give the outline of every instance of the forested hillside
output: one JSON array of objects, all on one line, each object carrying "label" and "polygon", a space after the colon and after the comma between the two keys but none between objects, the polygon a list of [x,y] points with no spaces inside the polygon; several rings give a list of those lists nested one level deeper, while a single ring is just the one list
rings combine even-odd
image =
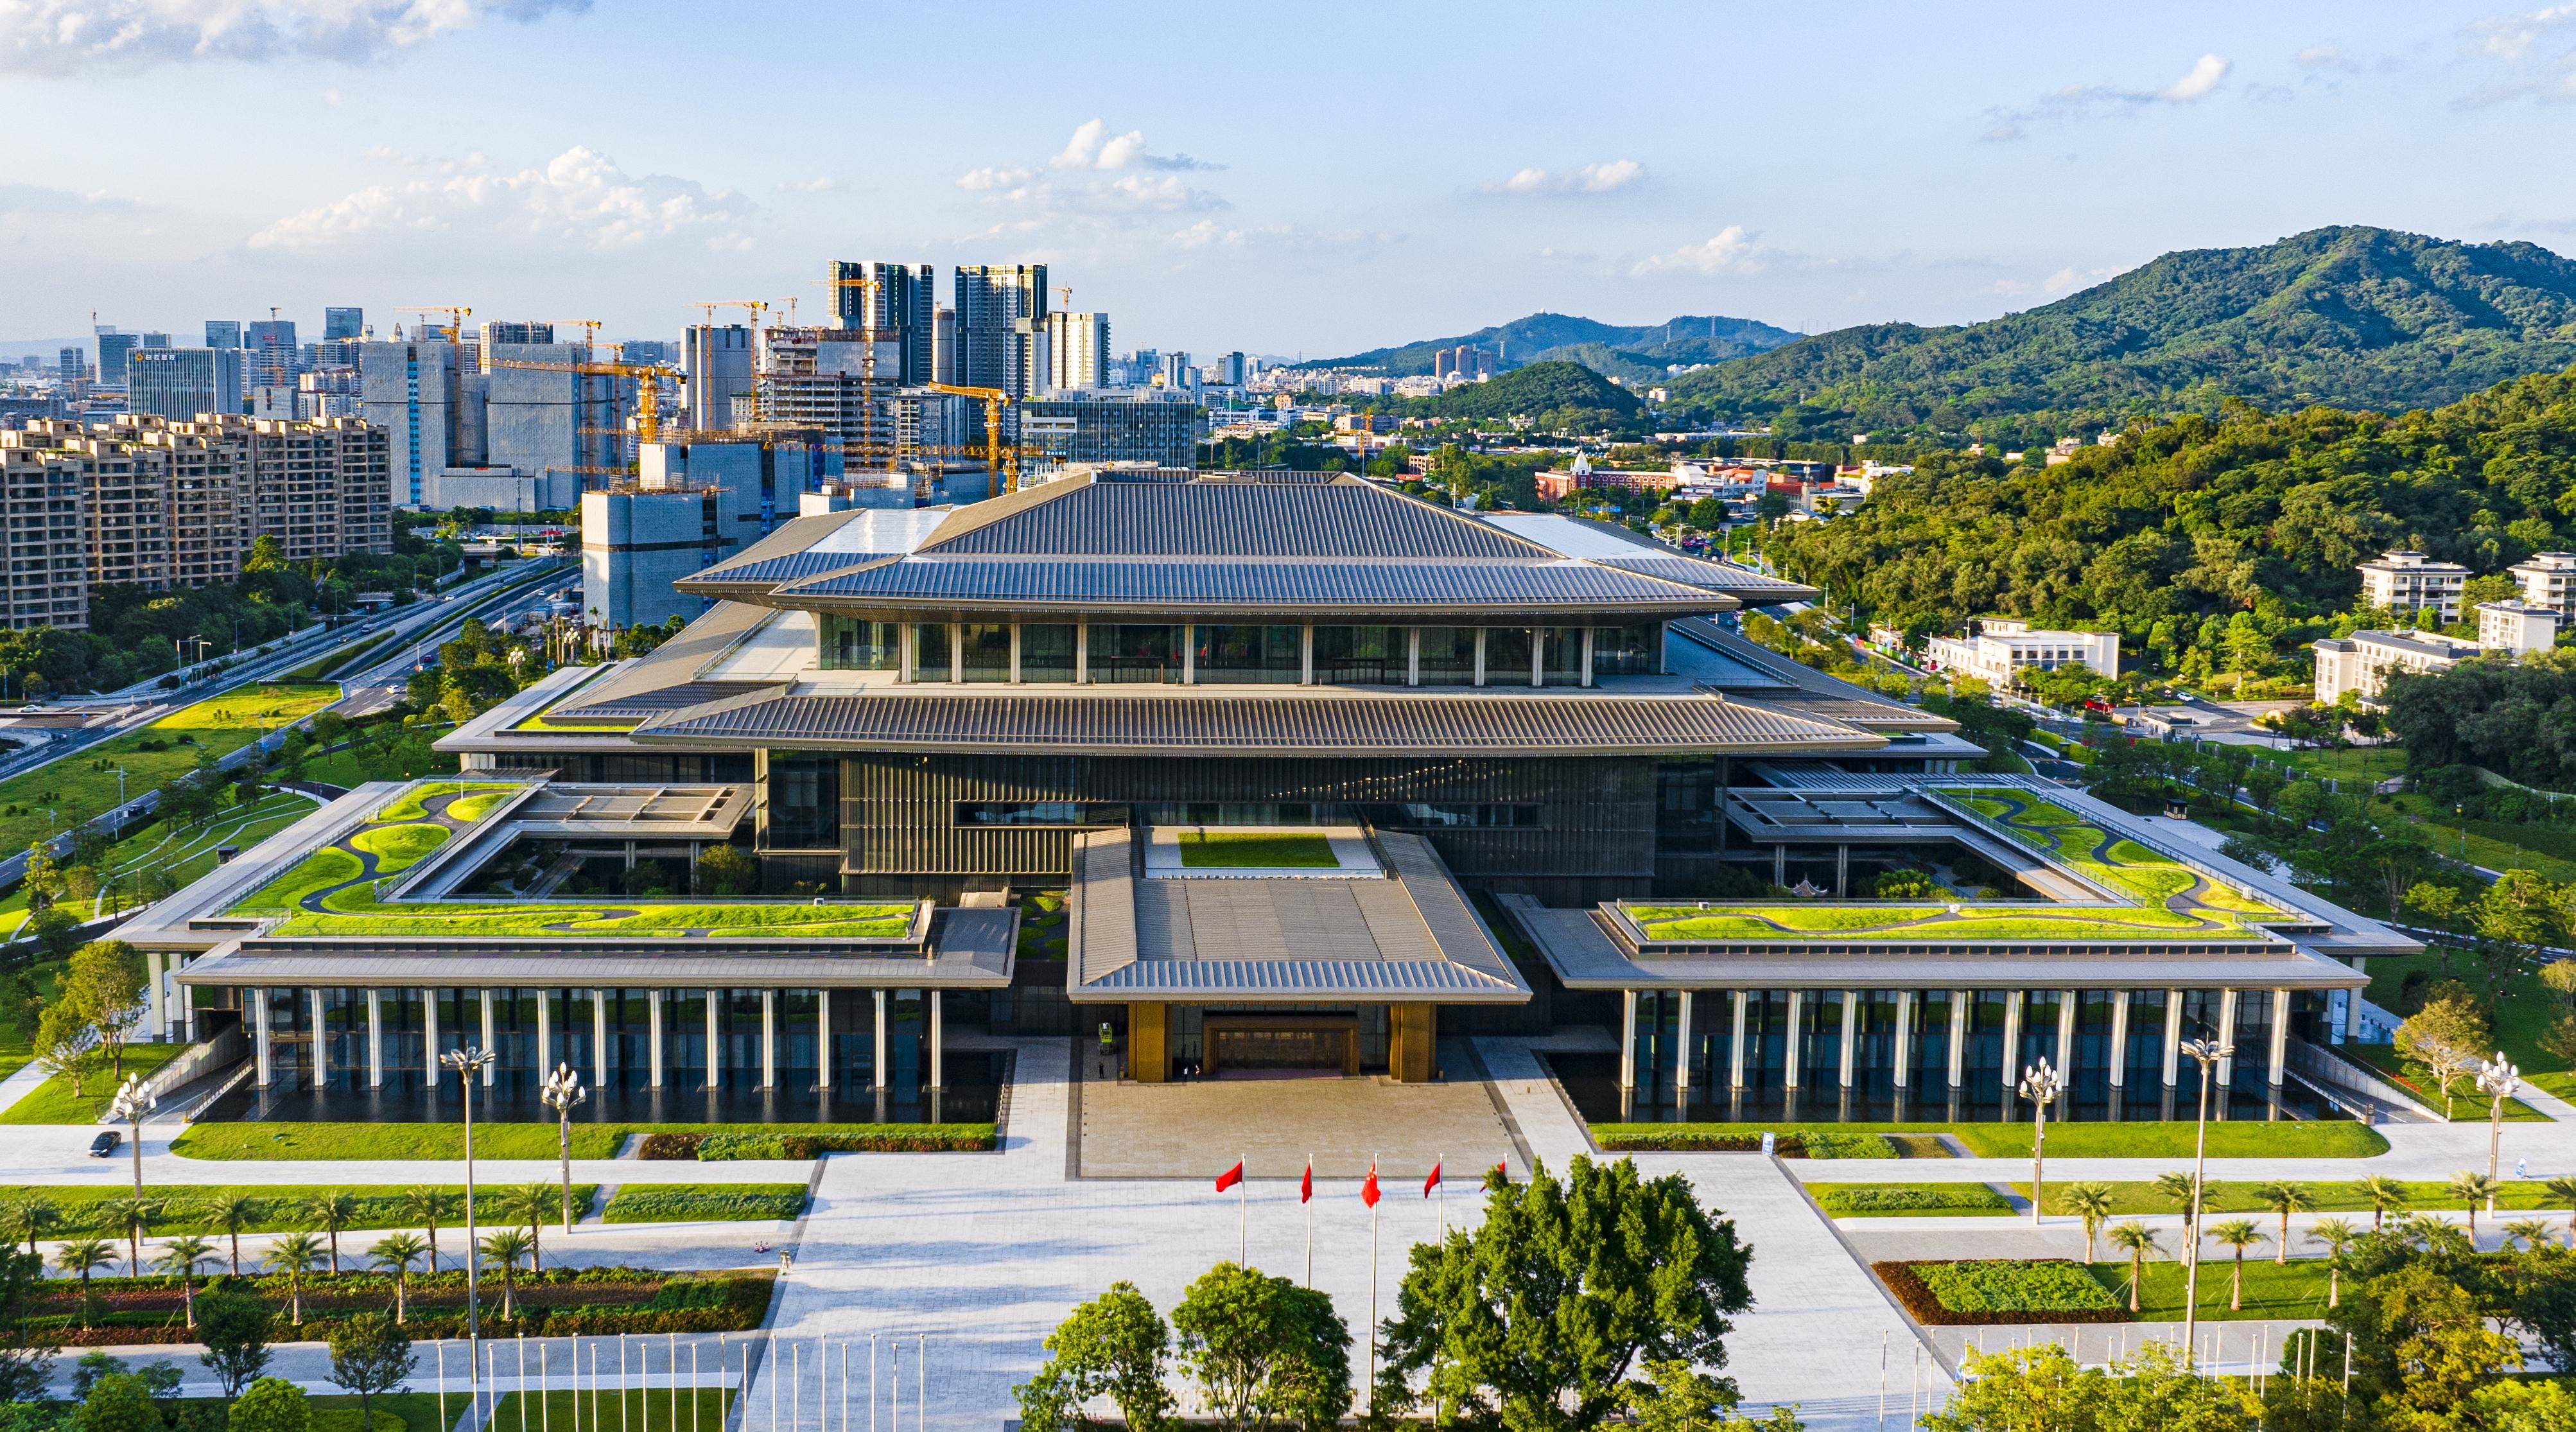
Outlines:
[{"label": "forested hillside", "polygon": [[2491,575],[2535,550],[2576,548],[2576,370],[2512,381],[2444,407],[2387,416],[2319,407],[2273,416],[2237,404],[2217,419],[2198,416],[2132,429],[2114,446],[2091,446],[2056,468],[1952,452],[1923,457],[1913,474],[1885,477],[1857,515],[1777,530],[1771,549],[1786,572],[1891,625],[1953,630],[1968,617],[1991,612],[2121,631],[2128,663],[2142,654],[2171,670],[2196,646],[2217,670],[2326,632],[2326,620],[2355,606],[2360,585],[2353,565],[2394,544],[2415,547]]},{"label": "forested hillside", "polygon": [[1643,405],[1636,396],[1577,363],[1554,361],[1530,365],[1482,382],[1458,386],[1427,402],[1427,413],[1438,417],[1477,419],[1551,416],[1542,426],[1596,427],[1637,413]]},{"label": "forested hillside", "polygon": [[2216,411],[2231,398],[2280,412],[2315,403],[2385,411],[2443,403],[2503,380],[2576,363],[2576,263],[2530,243],[2465,244],[2375,228],[2343,227],[2314,230],[2259,247],[2176,252],[2044,307],[1962,327],[1862,326],[1819,335],[1671,379],[1672,411],[1713,419],[1771,421],[1783,437],[1967,433],[2015,445],[2143,417]]},{"label": "forested hillside", "polygon": [[1340,358],[1307,360],[1306,367],[1375,367],[1397,376],[1429,374],[1435,354],[1464,344],[1498,351],[1507,364],[1529,363],[1552,358],[1578,358],[1577,350],[1604,353],[1623,349],[1634,363],[1653,365],[1659,377],[1661,364],[1707,362],[1766,351],[1798,337],[1789,331],[1750,319],[1681,315],[1659,325],[1621,326],[1576,316],[1543,312],[1467,334],[1374,349]]}]

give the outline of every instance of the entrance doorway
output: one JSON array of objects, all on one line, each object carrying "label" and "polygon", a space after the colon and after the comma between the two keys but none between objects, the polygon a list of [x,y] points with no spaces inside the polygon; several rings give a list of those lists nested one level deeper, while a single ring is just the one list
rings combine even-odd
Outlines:
[{"label": "entrance doorway", "polygon": [[1216,1078],[1355,1077],[1358,1073],[1357,1019],[1349,1016],[1284,1015],[1280,1016],[1211,1015],[1204,1020],[1205,1075]]}]

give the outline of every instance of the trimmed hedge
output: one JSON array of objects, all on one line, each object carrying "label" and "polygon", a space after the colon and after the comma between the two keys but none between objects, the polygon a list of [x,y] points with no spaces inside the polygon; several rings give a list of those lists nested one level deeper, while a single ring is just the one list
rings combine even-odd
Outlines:
[{"label": "trimmed hedge", "polygon": [[603,1213],[603,1221],[611,1224],[670,1221],[791,1220],[802,1214],[807,1198],[806,1185],[787,1183],[704,1185],[628,1185],[620,1188]]},{"label": "trimmed hedge", "polygon": [[[775,1276],[770,1270],[679,1275],[635,1268],[582,1268],[517,1275],[517,1318],[500,1318],[500,1278],[487,1270],[482,1279],[482,1318],[486,1336],[743,1331],[757,1328],[765,1317]],[[81,1328],[81,1291],[77,1280],[50,1280],[30,1322],[48,1340],[72,1347],[192,1342],[178,1279],[171,1277],[94,1279],[94,1327]],[[288,1323],[290,1296],[283,1276],[200,1279],[199,1295],[220,1284],[255,1290],[277,1308],[278,1339],[327,1337],[330,1325],[353,1314],[390,1309],[394,1298],[393,1279],[379,1274],[309,1275],[303,1279],[304,1325],[299,1331]],[[411,1277],[406,1329],[414,1339],[463,1337],[465,1329],[463,1275],[453,1272]]]},{"label": "trimmed hedge", "polygon": [[1877,1262],[1871,1267],[1918,1324],[1952,1326],[2045,1323],[2107,1323],[2131,1321],[2125,1307],[2082,1265],[2066,1260],[1925,1260]]},{"label": "trimmed hedge", "polygon": [[2010,1212],[2012,1205],[2008,1199],[1983,1184],[1963,1183],[1952,1185],[1812,1185],[1809,1190],[1829,1214],[1839,1216],[1866,1216],[1874,1214]]},{"label": "trimmed hedge", "polygon": [[[1596,1133],[1601,1149],[1612,1152],[1760,1152],[1762,1129],[1713,1131],[1702,1128],[1681,1127],[1666,1131],[1640,1125],[1596,1125]],[[1849,1159],[1894,1159],[1897,1152],[1884,1136],[1872,1133],[1843,1133],[1809,1129],[1777,1135],[1773,1144],[1777,1156],[1784,1158]]]},{"label": "trimmed hedge", "polygon": [[886,1125],[835,1126],[800,1132],[793,1126],[648,1133],[638,1152],[644,1159],[718,1161],[757,1160],[808,1161],[828,1152],[906,1153],[919,1152],[985,1152],[996,1147],[996,1127],[990,1124]]}]

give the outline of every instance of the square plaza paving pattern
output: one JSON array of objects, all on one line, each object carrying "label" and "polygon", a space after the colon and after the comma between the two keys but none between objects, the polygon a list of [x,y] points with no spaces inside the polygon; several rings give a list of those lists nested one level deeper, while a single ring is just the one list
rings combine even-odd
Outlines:
[{"label": "square plaza paving pattern", "polygon": [[1144,1084],[1083,1081],[1078,1169],[1083,1178],[1168,1178],[1211,1180],[1240,1156],[1246,1159],[1254,1181],[1299,1178],[1311,1153],[1318,1178],[1361,1178],[1374,1155],[1387,1188],[1418,1184],[1435,1160],[1444,1160],[1445,1176],[1457,1182],[1452,1203],[1473,1198],[1482,1173],[1510,1157],[1515,1177],[1525,1175],[1528,1160],[1514,1156],[1512,1139],[1484,1082],[1471,1078],[1407,1085],[1381,1078],[1301,1078]]}]

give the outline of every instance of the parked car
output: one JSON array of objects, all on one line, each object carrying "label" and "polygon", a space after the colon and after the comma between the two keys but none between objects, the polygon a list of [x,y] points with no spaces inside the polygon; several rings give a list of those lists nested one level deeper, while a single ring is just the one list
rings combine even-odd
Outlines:
[{"label": "parked car", "polygon": [[123,1133],[113,1128],[101,1132],[94,1138],[89,1147],[89,1152],[92,1157],[104,1158],[113,1155],[121,1145]]}]

